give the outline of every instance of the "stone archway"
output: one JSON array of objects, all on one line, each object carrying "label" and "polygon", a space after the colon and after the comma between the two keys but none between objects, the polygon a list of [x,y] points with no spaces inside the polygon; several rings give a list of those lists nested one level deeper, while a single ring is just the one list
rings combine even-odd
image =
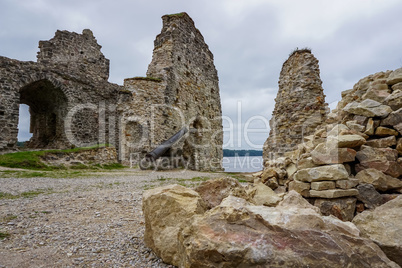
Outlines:
[{"label": "stone archway", "polygon": [[31,83],[22,87],[19,91],[20,95],[20,104],[25,104],[29,106],[30,116],[31,116],[30,125],[30,131],[33,135],[31,139],[27,142],[26,147],[31,148],[65,148],[67,144],[64,132],[64,119],[67,112],[68,102],[66,97],[60,88],[56,87],[53,83],[46,79],[42,79]]}]

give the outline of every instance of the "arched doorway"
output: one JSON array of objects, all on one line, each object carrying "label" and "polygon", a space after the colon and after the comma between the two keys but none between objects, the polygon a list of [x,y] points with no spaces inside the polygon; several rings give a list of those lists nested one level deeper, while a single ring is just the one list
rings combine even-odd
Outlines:
[{"label": "arched doorway", "polygon": [[56,87],[48,79],[44,79],[28,84],[20,89],[20,104],[25,104],[29,106],[30,118],[30,131],[33,135],[31,139],[27,142],[26,147],[31,148],[65,148],[67,145],[64,133],[64,119],[67,109],[67,99],[61,89]]}]

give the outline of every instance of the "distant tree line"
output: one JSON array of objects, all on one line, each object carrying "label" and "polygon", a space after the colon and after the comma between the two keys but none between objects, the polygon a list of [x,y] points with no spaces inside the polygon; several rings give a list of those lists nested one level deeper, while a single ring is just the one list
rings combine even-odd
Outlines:
[{"label": "distant tree line", "polygon": [[223,156],[226,157],[244,156],[262,156],[263,152],[264,151],[258,150],[237,150],[223,149]]}]

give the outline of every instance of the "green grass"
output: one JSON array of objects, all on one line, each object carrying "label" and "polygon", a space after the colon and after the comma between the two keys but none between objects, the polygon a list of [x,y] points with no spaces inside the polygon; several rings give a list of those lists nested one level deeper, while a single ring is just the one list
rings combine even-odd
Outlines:
[{"label": "green grass", "polygon": [[8,222],[13,220],[17,218],[17,216],[15,215],[7,215],[7,216],[0,218],[0,222]]},{"label": "green grass", "polygon": [[31,191],[23,192],[19,194],[15,195],[9,193],[1,192],[0,193],[0,199],[9,199],[28,198],[32,198],[37,196],[41,194],[50,194],[55,192],[50,188],[47,189],[40,189]]},{"label": "green grass", "polygon": [[0,240],[2,240],[9,237],[10,235],[10,234],[2,232],[0,232]]},{"label": "green grass", "polygon": [[[49,171],[54,170],[62,170],[67,168],[63,166],[49,166],[45,164],[40,160],[48,154],[64,154],[80,152],[108,146],[108,144],[101,144],[99,145],[61,150],[55,150],[33,151],[25,151],[0,155],[0,166],[12,168],[17,168],[37,170],[45,170]],[[98,165],[101,169],[112,169],[123,168],[125,167],[118,163],[112,163],[114,164]],[[81,164],[70,167],[73,169],[88,169],[94,167]],[[44,174],[37,173],[32,175],[31,177],[40,177]]]}]

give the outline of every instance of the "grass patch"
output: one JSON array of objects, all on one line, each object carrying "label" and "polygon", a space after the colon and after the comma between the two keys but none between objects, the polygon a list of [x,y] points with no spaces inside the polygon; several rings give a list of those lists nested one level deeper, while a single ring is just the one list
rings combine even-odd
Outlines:
[{"label": "grass patch", "polygon": [[5,232],[0,232],[0,240],[2,240],[9,237],[11,235],[9,233]]},{"label": "grass patch", "polygon": [[103,169],[109,170],[116,169],[122,169],[126,167],[119,163],[110,163],[112,164],[107,164],[99,166]]},{"label": "grass patch", "polygon": [[41,194],[49,194],[53,193],[53,191],[50,187],[49,189],[44,189],[46,190],[40,189],[31,191],[23,192],[19,194],[15,195],[9,193],[1,192],[0,193],[0,199],[9,199],[28,198],[32,198],[37,196]]},{"label": "grass patch", "polygon": [[0,222],[8,222],[13,220],[17,218],[17,216],[15,215],[7,215],[7,216],[0,218]]}]

